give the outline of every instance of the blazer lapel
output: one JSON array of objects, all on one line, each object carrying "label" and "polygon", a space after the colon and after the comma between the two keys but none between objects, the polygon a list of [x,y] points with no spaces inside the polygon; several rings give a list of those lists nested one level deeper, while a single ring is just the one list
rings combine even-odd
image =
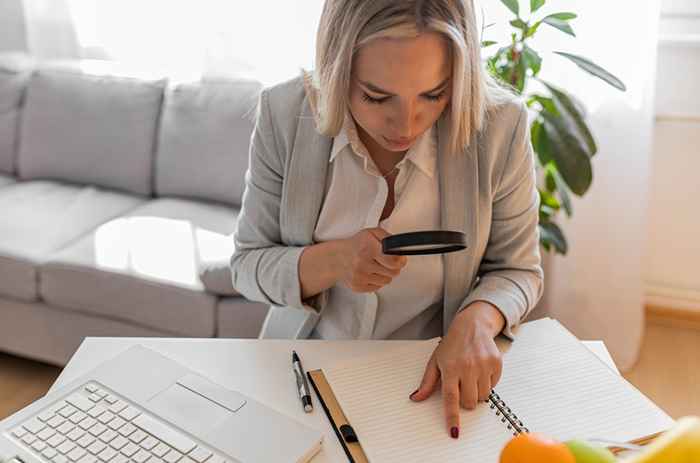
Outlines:
[{"label": "blazer lapel", "polygon": [[441,214],[441,227],[446,230],[462,231],[466,234],[467,246],[465,250],[443,255],[444,283],[443,334],[446,334],[455,313],[466,296],[474,275],[470,273],[470,260],[474,258],[474,248],[478,227],[478,158],[476,136],[472,140],[468,148],[462,153],[448,152],[447,145],[449,131],[445,120],[441,117],[438,121],[438,156]]},{"label": "blazer lapel", "polygon": [[284,243],[298,246],[311,244],[313,240],[313,233],[319,217],[325,189],[332,139],[317,132],[308,99],[304,97],[291,155],[283,189],[282,206],[280,214],[281,236]]}]

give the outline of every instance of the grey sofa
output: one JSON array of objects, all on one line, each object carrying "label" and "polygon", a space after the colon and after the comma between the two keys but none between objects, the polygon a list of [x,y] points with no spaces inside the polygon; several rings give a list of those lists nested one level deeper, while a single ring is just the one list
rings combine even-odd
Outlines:
[{"label": "grey sofa", "polygon": [[63,366],[85,336],[257,337],[269,307],[245,299],[233,290],[228,265],[248,160],[248,148],[261,84],[246,79],[208,80],[178,84],[162,79],[120,75],[116,68],[85,70],[89,63],[36,63],[22,56],[0,57],[0,350]]}]

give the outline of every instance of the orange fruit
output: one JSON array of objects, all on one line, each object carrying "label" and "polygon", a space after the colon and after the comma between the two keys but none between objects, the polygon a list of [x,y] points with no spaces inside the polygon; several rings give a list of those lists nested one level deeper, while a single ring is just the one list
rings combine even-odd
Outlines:
[{"label": "orange fruit", "polygon": [[537,433],[522,433],[511,439],[502,450],[500,456],[499,463],[576,463],[574,455],[564,443],[559,442]]}]

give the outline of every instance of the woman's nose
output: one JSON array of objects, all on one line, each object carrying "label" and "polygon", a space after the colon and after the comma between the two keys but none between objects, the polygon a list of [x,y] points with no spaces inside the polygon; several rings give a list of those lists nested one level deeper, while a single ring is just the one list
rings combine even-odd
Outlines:
[{"label": "woman's nose", "polygon": [[396,139],[403,138],[411,138],[414,132],[413,127],[416,122],[416,117],[415,106],[412,104],[404,104],[399,110],[395,116],[393,126],[395,132],[392,136]]}]

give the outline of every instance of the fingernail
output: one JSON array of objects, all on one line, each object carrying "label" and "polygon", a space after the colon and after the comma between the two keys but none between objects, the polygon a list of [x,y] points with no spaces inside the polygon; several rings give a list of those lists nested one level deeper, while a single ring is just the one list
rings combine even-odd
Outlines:
[{"label": "fingernail", "polygon": [[452,427],[451,430],[451,437],[455,439],[457,439],[459,435],[459,431],[458,427]]},{"label": "fingernail", "polygon": [[412,401],[413,400],[413,396],[418,392],[418,389],[417,389],[409,395],[409,397]]}]

